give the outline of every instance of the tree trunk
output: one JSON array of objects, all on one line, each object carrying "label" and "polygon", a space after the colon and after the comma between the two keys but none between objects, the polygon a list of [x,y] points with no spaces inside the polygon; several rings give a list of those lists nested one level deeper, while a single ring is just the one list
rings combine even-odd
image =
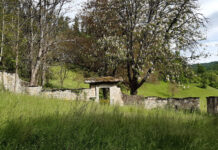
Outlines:
[{"label": "tree trunk", "polygon": [[63,88],[64,82],[65,78],[66,80],[67,74],[67,69],[65,65],[63,64],[62,63],[61,68],[59,73],[60,79],[60,84],[61,88]]},{"label": "tree trunk", "polygon": [[34,68],[34,36],[33,23],[34,19],[33,21],[33,17],[32,2],[29,7],[30,11],[30,18],[31,16],[30,23],[30,60],[31,72],[31,76],[33,74]]},{"label": "tree trunk", "polygon": [[137,92],[137,88],[133,87],[131,87],[130,91],[130,95],[137,95],[138,91]]},{"label": "tree trunk", "polygon": [[61,65],[60,72],[60,87],[63,88],[64,77],[63,76],[63,67],[65,66]]},{"label": "tree trunk", "polygon": [[44,62],[42,68],[42,86],[45,86],[46,84],[46,75],[47,67],[46,62]]},{"label": "tree trunk", "polygon": [[4,19],[5,15],[5,8],[4,10],[5,7],[4,0],[2,0],[2,25],[1,40],[1,47],[0,58],[0,62],[2,66],[2,78],[1,76],[2,80],[2,89],[4,89],[4,70],[3,57],[4,43],[4,37],[5,23],[5,17]]},{"label": "tree trunk", "polygon": [[137,95],[137,91],[139,87],[138,84],[138,79],[135,77],[133,77],[132,81],[131,79],[130,88],[130,94],[133,95]]},{"label": "tree trunk", "polygon": [[2,58],[3,56],[4,42],[4,37],[5,23],[4,14],[5,16],[5,11],[4,6],[5,8],[4,4],[5,6],[4,1],[5,0],[2,0],[2,25],[1,40],[1,49],[0,58],[0,62],[2,65],[3,66]]},{"label": "tree trunk", "polygon": [[15,75],[15,80],[14,91],[15,93],[17,89],[17,85],[18,81],[16,80],[18,80],[18,76],[19,62],[19,40],[20,30],[19,32],[20,28],[20,8],[19,7],[21,6],[18,6],[17,17],[17,27],[16,42],[16,47],[15,45],[16,53],[16,60]]},{"label": "tree trunk", "polygon": [[32,70],[31,78],[30,85],[31,86],[37,86],[37,75],[41,64],[41,60],[37,60],[36,64]]},{"label": "tree trunk", "polygon": [[43,12],[42,0],[40,0],[40,21],[39,19],[40,25],[40,36],[39,49],[38,56],[36,62],[35,66],[34,64],[33,66],[31,76],[30,86],[37,86],[37,76],[40,66],[42,63],[43,46],[44,40],[44,30],[43,26],[44,20],[44,16],[45,14]]}]

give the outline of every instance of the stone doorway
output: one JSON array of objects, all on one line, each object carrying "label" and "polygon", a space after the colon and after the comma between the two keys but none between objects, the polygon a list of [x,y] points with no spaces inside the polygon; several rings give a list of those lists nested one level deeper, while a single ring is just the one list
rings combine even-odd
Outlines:
[{"label": "stone doorway", "polygon": [[[116,78],[108,76],[109,77],[104,77],[90,78],[86,79],[85,82],[86,84],[90,84],[90,88],[93,92],[95,95],[91,96],[94,97],[96,102],[100,103],[100,99],[106,99],[110,100],[106,102],[110,104],[111,105],[117,104],[119,105],[123,105],[122,94],[121,90],[117,85],[118,83],[123,81],[123,79],[121,78]],[[103,96],[103,91],[105,88],[106,90],[107,96]]]}]

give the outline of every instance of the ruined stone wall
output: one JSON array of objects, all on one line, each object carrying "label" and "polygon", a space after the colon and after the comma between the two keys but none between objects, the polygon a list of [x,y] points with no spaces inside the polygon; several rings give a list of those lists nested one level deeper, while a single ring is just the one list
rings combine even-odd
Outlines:
[{"label": "ruined stone wall", "polygon": [[122,106],[124,105],[122,97],[122,93],[120,88],[116,86],[112,86],[111,88],[110,86],[110,98],[112,102],[112,104],[114,104]]},{"label": "ruined stone wall", "polygon": [[199,110],[200,108],[200,98],[191,97],[185,98],[165,98],[153,97],[149,97],[135,96],[123,95],[124,106],[125,105],[138,105],[145,106],[143,107],[147,109],[160,108],[167,108],[191,110]]},{"label": "ruined stone wall", "polygon": [[213,114],[218,114],[218,97],[207,97],[207,112]]},{"label": "ruined stone wall", "polygon": [[145,97],[136,95],[129,95],[123,94],[122,98],[123,100],[124,105],[143,105]]},{"label": "ruined stone wall", "polygon": [[29,87],[29,83],[22,80],[17,76],[16,88],[15,85],[15,74],[3,72],[4,73],[0,72],[0,84],[4,86],[5,89],[11,92],[28,94],[34,96],[44,96],[49,98],[53,98],[71,100],[77,100],[75,99],[84,100],[90,100],[90,98],[95,97],[95,90],[94,88],[86,89],[68,90],[43,90],[42,87],[38,86],[39,87]]},{"label": "ruined stone wall", "polygon": [[33,96],[36,95],[40,95],[42,90],[42,87],[38,86],[40,87],[31,87],[27,86],[25,89],[25,93]]},{"label": "ruined stone wall", "polygon": [[77,98],[77,93],[71,92],[71,90],[67,90],[63,91],[59,90],[54,91],[52,90],[45,90],[41,92],[41,95],[49,98],[63,99],[66,100],[76,100]]},{"label": "ruined stone wall", "polygon": [[70,100],[83,100],[87,101],[94,97],[95,97],[95,91],[92,87],[91,89],[83,89],[67,90],[43,90],[41,93],[41,95],[46,97],[59,99]]},{"label": "ruined stone wall", "polygon": [[[90,89],[86,89],[64,90],[54,90],[56,89],[48,90],[43,90],[42,87],[28,87],[29,83],[24,81],[23,81],[17,77],[17,83],[15,87],[15,74],[5,73],[0,72],[0,83],[3,84],[5,89],[12,92],[21,93],[25,93],[30,95],[43,96],[51,98],[63,99],[68,100],[87,100],[85,101],[93,100],[97,102],[99,102],[99,89],[102,88],[109,88],[110,90],[110,104],[127,105],[139,105],[145,107],[146,109],[159,108],[164,108],[185,109],[194,110],[199,109],[200,105],[199,104],[199,98],[165,98],[153,97],[131,96],[122,94],[120,88],[115,85],[107,85],[91,86]],[[218,112],[217,104],[217,100],[216,103],[213,103],[215,106],[213,109],[217,112]],[[210,108],[208,110],[212,109],[212,102],[208,104]]]},{"label": "ruined stone wall", "polygon": [[[17,82],[15,82],[15,74],[3,72],[0,72],[0,84],[4,86],[5,89],[11,92],[21,93],[25,93],[26,89],[25,87],[28,85],[28,82],[22,81],[17,75]],[[16,83],[16,87],[15,85]]]},{"label": "ruined stone wall", "polygon": [[146,109],[161,108],[167,108],[170,103],[171,102],[167,99],[163,99],[158,97],[146,97],[144,100],[144,106]]}]

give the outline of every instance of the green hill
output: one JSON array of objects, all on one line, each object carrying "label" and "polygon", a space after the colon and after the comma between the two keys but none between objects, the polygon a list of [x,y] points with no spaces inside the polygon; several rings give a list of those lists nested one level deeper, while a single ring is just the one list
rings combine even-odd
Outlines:
[{"label": "green hill", "polygon": [[[207,70],[214,71],[218,71],[218,61],[216,62],[204,63],[200,63],[200,65],[204,66],[206,69]],[[194,64],[193,66],[192,64],[192,67],[195,71],[197,69],[197,65],[199,64]]]}]

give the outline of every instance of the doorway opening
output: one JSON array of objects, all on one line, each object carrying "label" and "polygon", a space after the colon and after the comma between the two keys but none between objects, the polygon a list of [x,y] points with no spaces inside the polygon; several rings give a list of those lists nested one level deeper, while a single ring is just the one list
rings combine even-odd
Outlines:
[{"label": "doorway opening", "polygon": [[108,88],[100,88],[99,91],[99,98],[100,104],[108,104],[109,106],[110,102],[110,89]]}]

